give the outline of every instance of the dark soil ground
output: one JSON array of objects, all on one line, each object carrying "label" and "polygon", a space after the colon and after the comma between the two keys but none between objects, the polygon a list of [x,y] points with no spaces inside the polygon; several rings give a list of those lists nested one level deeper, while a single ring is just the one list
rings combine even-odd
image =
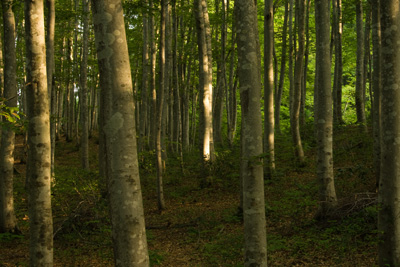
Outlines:
[{"label": "dark soil ground", "polygon": [[[267,225],[268,259],[269,266],[377,266],[377,218],[375,186],[372,165],[372,139],[354,126],[335,129],[335,181],[340,206],[332,212],[331,219],[322,222],[313,219],[317,208],[318,188],[315,173],[315,146],[312,129],[303,132],[307,163],[305,167],[296,167],[289,135],[278,136],[276,142],[276,159],[277,171],[273,179],[265,181]],[[243,254],[243,225],[238,209],[240,196],[239,175],[239,147],[237,143],[233,148],[218,149],[217,159],[206,178],[195,152],[186,154],[183,173],[179,161],[170,156],[166,164],[165,187],[166,210],[161,213],[157,210],[155,173],[152,153],[141,154],[139,159],[150,257],[152,266],[242,266]],[[91,140],[90,173],[80,169],[79,153],[76,144],[61,140],[57,143],[55,176],[52,198],[54,225],[54,266],[113,266],[113,256],[111,238],[111,227],[108,215],[107,201],[100,193],[105,184],[100,180],[97,169],[97,140],[94,136]],[[22,136],[17,137],[15,177],[15,207],[21,235],[0,234],[0,266],[28,266],[29,244],[29,221],[25,188],[25,160]]]}]

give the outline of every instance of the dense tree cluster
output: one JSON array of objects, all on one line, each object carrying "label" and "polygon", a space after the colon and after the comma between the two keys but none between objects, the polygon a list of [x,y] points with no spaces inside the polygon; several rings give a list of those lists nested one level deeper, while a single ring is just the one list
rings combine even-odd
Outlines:
[{"label": "dense tree cluster", "polygon": [[246,266],[267,266],[264,179],[275,179],[275,135],[287,131],[292,135],[294,156],[298,167],[307,166],[301,136],[303,127],[314,125],[318,152],[316,156],[319,190],[319,208],[315,218],[326,219],[337,204],[334,179],[332,138],[334,125],[357,122],[363,132],[373,125],[375,170],[380,196],[379,230],[381,234],[379,261],[381,266],[400,264],[398,217],[399,204],[398,141],[399,121],[398,100],[399,74],[399,37],[396,29],[400,27],[399,0],[348,1],[336,0],[259,1],[245,0],[144,1],[96,0],[24,1],[2,0],[3,15],[0,60],[1,96],[10,113],[3,117],[0,154],[0,232],[18,232],[13,203],[13,157],[15,130],[12,126],[15,108],[27,116],[28,167],[27,176],[31,229],[31,266],[52,265],[52,222],[50,188],[54,178],[54,161],[55,141],[64,138],[80,147],[82,168],[89,171],[88,140],[95,135],[99,138],[99,173],[109,198],[116,266],[149,266],[139,173],[138,153],[153,152],[157,175],[158,210],[165,209],[163,182],[167,157],[179,158],[184,173],[185,152],[196,150],[203,167],[204,183],[220,149],[241,141],[241,201],[244,221]]}]

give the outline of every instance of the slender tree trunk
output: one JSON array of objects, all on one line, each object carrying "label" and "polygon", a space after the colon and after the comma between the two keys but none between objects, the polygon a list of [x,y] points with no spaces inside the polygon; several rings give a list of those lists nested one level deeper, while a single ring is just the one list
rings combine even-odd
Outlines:
[{"label": "slender tree trunk", "polygon": [[214,156],[213,145],[212,100],[212,77],[211,50],[211,36],[208,18],[207,4],[206,0],[195,0],[195,9],[197,24],[198,40],[200,71],[200,86],[202,97],[202,109],[204,126],[202,130],[202,154],[205,161],[212,161]]},{"label": "slender tree trunk", "polygon": [[363,8],[361,0],[357,0],[356,7],[357,32],[357,63],[356,86],[356,95],[355,99],[356,101],[356,105],[357,123],[361,124],[364,129],[367,130],[366,122],[365,109],[365,102],[364,73],[364,40],[363,17]]},{"label": "slender tree trunk", "polygon": [[301,94],[300,116],[300,126],[304,126],[306,122],[306,109],[305,111],[306,105],[307,84],[308,70],[309,59],[310,35],[309,26],[310,4],[311,0],[307,0],[306,9],[305,33],[306,37],[305,51],[304,62],[303,75],[302,79]]},{"label": "slender tree trunk", "polygon": [[264,152],[267,153],[264,171],[265,176],[270,179],[275,171],[275,153],[274,149],[275,145],[274,128],[275,121],[274,120],[274,82],[273,59],[274,35],[274,22],[273,1],[270,0],[265,1],[264,14]]},{"label": "slender tree trunk", "polygon": [[337,29],[335,41],[336,42],[335,47],[335,61],[333,93],[333,119],[335,123],[343,124],[342,111],[342,87],[343,75],[342,52],[342,0],[333,0],[338,2],[336,8],[337,14],[335,23],[337,24],[336,31]]},{"label": "slender tree trunk", "polygon": [[139,145],[139,151],[141,151],[147,146],[149,141],[148,138],[148,128],[147,121],[148,123],[147,116],[148,107],[149,69],[149,26],[148,19],[149,21],[148,15],[147,4],[147,0],[143,1],[143,3],[145,6],[143,13],[143,35],[142,58],[142,84],[141,88],[140,109],[140,124],[139,128],[140,132]]},{"label": "slender tree trunk", "polygon": [[[151,101],[150,124],[151,125],[150,132],[150,149],[155,150],[156,148],[156,138],[157,124],[155,123],[156,119],[157,109],[157,104],[156,81],[156,55],[157,51],[155,37],[155,21],[154,16],[151,12],[149,22],[149,28],[150,40],[149,40],[151,52],[150,65],[150,71]],[[153,0],[149,0],[149,8],[152,9],[153,7]]]},{"label": "slender tree trunk", "polygon": [[283,91],[284,79],[286,70],[287,36],[287,29],[289,13],[289,1],[286,1],[285,5],[285,9],[284,22],[282,32],[282,48],[281,56],[280,75],[278,89],[275,96],[275,128],[277,133],[281,133],[280,120],[280,114],[282,95]]},{"label": "slender tree trunk", "polygon": [[299,119],[300,111],[301,95],[302,79],[304,71],[303,69],[304,63],[304,55],[305,47],[304,49],[305,39],[305,0],[299,0],[298,36],[298,45],[299,43],[298,51],[296,55],[295,74],[294,80],[293,97],[293,101],[291,115],[291,129],[294,147],[295,147],[295,154],[297,159],[301,165],[304,164],[304,153],[300,134]]},{"label": "slender tree trunk", "polygon": [[51,152],[49,104],[45,55],[45,48],[44,11],[43,0],[33,1],[25,0],[25,16],[27,67],[27,81],[26,85],[27,93],[28,115],[29,122],[28,127],[28,167],[27,175],[29,199],[30,239],[30,266],[53,266],[53,229],[52,220],[50,179],[51,175]]},{"label": "slender tree trunk", "polygon": [[135,108],[132,94],[133,90],[131,74],[122,5],[120,0],[94,0],[92,5],[101,83],[101,89],[111,91],[111,116],[104,117],[104,126],[107,142],[108,161],[110,165],[108,186],[115,262],[115,266],[149,266],[149,260],[147,246],[142,198],[139,174],[137,152],[135,118]]},{"label": "slender tree trunk", "polygon": [[380,8],[380,0],[373,0],[371,6],[373,6],[372,11],[372,32],[373,54],[373,81],[372,85],[373,89],[373,126],[374,148],[374,166],[376,181],[377,189],[379,184],[381,160],[381,117],[381,102],[382,82],[381,77],[382,61],[381,54],[382,56],[381,45],[382,47],[381,38]]},{"label": "slender tree trunk", "polygon": [[316,14],[315,20],[316,30],[316,38],[317,59],[316,63],[317,73],[316,78],[317,88],[317,95],[318,103],[315,115],[316,124],[316,136],[318,148],[317,161],[317,177],[319,184],[319,209],[316,216],[319,220],[325,218],[330,209],[337,204],[337,200],[335,191],[333,169],[332,144],[332,120],[333,122],[332,107],[331,76],[331,62],[329,45],[330,41],[329,35],[330,29],[329,2],[322,0],[316,0],[315,4]]},{"label": "slender tree trunk", "polygon": [[80,93],[81,123],[81,164],[83,169],[89,170],[89,125],[88,121],[87,90],[87,70],[89,47],[89,0],[83,0],[83,40],[82,38],[83,46],[82,57],[80,73]]},{"label": "slender tree trunk", "polygon": [[55,0],[46,0],[47,10],[47,19],[46,50],[47,76],[47,87],[49,92],[50,110],[50,125],[51,147],[51,166],[52,176],[54,176],[54,163],[55,141],[55,133],[56,121],[54,117],[51,117],[55,114],[56,104],[56,99],[55,95],[56,91],[55,85],[53,88],[53,75],[55,70],[54,53],[54,47],[55,25]]},{"label": "slender tree trunk", "polygon": [[400,34],[398,30],[400,26],[399,0],[381,0],[380,3],[382,35],[382,119],[381,167],[380,172],[379,192],[378,203],[379,207],[378,224],[378,229],[380,242],[378,244],[379,266],[400,266],[400,216],[399,218],[400,208],[398,200],[400,197],[400,170],[398,166],[400,159],[400,146],[398,134],[400,127],[400,93],[399,89],[400,83],[400,48],[398,41],[400,38]]},{"label": "slender tree trunk", "polygon": [[245,251],[244,266],[267,266],[266,235],[265,207],[264,196],[264,185],[262,159],[258,156],[262,154],[262,122],[260,109],[261,89],[261,70],[259,36],[257,21],[257,8],[254,1],[250,0],[235,0],[235,13],[237,20],[237,28],[238,38],[237,38],[239,62],[239,73],[242,111],[242,123],[241,146],[242,150],[241,159],[241,174],[243,185],[243,204]]},{"label": "slender tree trunk", "polygon": [[[10,125],[6,125],[6,127],[3,127],[1,137],[0,160],[0,233],[9,232],[14,233],[19,232],[17,225],[17,222],[14,210],[13,182],[14,164],[14,155],[15,133]],[[4,95],[3,95],[6,101],[4,104],[8,107],[13,108],[17,108],[17,69],[16,58],[15,35],[15,20],[14,13],[12,9],[13,5],[13,1],[10,0],[2,1],[4,36],[4,53],[5,57],[4,68]]]},{"label": "slender tree trunk", "polygon": [[163,170],[162,147],[162,125],[164,106],[164,101],[165,83],[166,79],[165,75],[166,61],[166,27],[167,5],[169,4],[164,1],[166,0],[161,0],[161,11],[160,34],[160,60],[159,83],[160,83],[158,96],[157,119],[156,143],[157,173],[157,187],[158,205],[158,209],[161,210],[165,209],[165,205],[163,189]]}]

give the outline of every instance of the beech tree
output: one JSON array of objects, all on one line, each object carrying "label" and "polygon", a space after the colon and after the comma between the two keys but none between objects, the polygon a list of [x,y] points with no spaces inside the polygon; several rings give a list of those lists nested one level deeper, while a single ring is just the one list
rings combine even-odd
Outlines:
[{"label": "beech tree", "polygon": [[273,1],[266,0],[264,10],[264,84],[264,132],[264,150],[267,155],[265,165],[265,171],[268,177],[271,178],[272,174],[275,170],[275,140],[274,133],[275,129],[274,112],[274,75],[273,66],[274,28],[274,24]]},{"label": "beech tree", "polygon": [[49,103],[47,84],[44,19],[44,11],[43,0],[34,1],[25,0],[25,14],[27,73],[26,79],[27,111],[29,121],[28,126],[28,158],[27,175],[29,200],[30,240],[30,266],[53,266],[53,232],[51,202],[51,191],[50,187],[51,179],[51,151],[50,128]]},{"label": "beech tree", "polygon": [[[14,165],[14,153],[15,133],[10,124],[2,129],[1,136],[0,161],[0,233],[9,232],[18,232],[17,223],[14,210],[13,183]],[[4,93],[5,105],[12,108],[17,108],[17,74],[15,38],[15,19],[13,9],[13,0],[2,1],[4,33]]]},{"label": "beech tree", "polygon": [[257,12],[257,8],[253,0],[235,0],[235,11],[236,19],[239,68],[239,87],[241,96],[242,116],[241,149],[241,177],[243,185],[243,207],[245,250],[244,266],[267,266],[266,233],[263,168],[261,154],[263,153],[262,146],[262,122],[260,109],[261,89],[261,75],[260,46],[258,38]]},{"label": "beech tree", "polygon": [[122,5],[120,0],[97,0],[92,2],[93,16],[101,85],[101,90],[110,91],[110,113],[105,115],[103,129],[105,133],[107,158],[109,166],[108,171],[108,186],[114,253],[116,266],[148,266],[149,264],[141,189],[138,166],[135,120],[135,112],[131,74]]},{"label": "beech tree", "polygon": [[316,32],[316,67],[317,71],[316,80],[316,92],[317,104],[315,116],[316,136],[318,149],[317,160],[317,177],[319,184],[319,209],[316,217],[321,219],[325,217],[330,209],[332,209],[337,203],[336,193],[334,185],[333,164],[332,138],[333,124],[331,82],[331,75],[330,42],[329,37],[330,27],[329,2],[324,0],[316,0],[315,4],[316,14],[315,18]]},{"label": "beech tree", "polygon": [[400,36],[399,30],[400,22],[399,0],[380,0],[382,43],[382,93],[382,121],[381,162],[378,203],[379,207],[378,223],[379,239],[379,266],[400,266],[400,219],[399,212],[400,208],[398,200],[400,197],[400,170],[398,166],[400,158],[400,147],[399,136],[400,122],[399,118],[400,114],[400,47],[398,43]]}]

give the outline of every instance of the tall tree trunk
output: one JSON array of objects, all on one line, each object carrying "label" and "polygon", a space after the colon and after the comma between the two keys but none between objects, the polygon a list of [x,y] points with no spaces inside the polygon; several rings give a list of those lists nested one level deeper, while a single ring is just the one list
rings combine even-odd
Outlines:
[{"label": "tall tree trunk", "polygon": [[382,64],[381,37],[380,8],[380,0],[372,0],[371,2],[373,7],[372,12],[372,32],[373,54],[373,81],[372,85],[373,89],[373,126],[374,148],[374,168],[377,188],[379,183],[381,160],[381,99],[382,84],[381,75]]},{"label": "tall tree trunk", "polygon": [[[228,135],[229,144],[232,146],[236,135],[237,121],[237,98],[236,94],[237,90],[237,82],[236,75],[237,71],[235,69],[236,62],[235,59],[235,32],[236,28],[235,25],[232,25],[232,33],[230,54],[231,54],[230,60],[229,73],[229,79],[227,92],[228,96],[227,103],[228,109],[227,107]],[[228,6],[229,8],[229,3]]]},{"label": "tall tree trunk", "polygon": [[305,111],[306,106],[307,84],[308,71],[309,57],[310,37],[309,22],[310,12],[311,0],[307,0],[306,9],[305,33],[306,37],[305,43],[305,49],[304,64],[302,82],[301,91],[301,95],[300,116],[300,126],[304,126],[306,122],[306,109]]},{"label": "tall tree trunk", "polygon": [[148,123],[147,116],[148,107],[149,69],[149,26],[148,19],[149,21],[148,14],[149,10],[147,8],[147,0],[143,1],[145,7],[143,11],[143,35],[142,58],[142,84],[141,88],[140,109],[140,123],[139,128],[140,132],[139,145],[139,151],[141,151],[147,146],[149,141],[148,138],[148,128],[147,121]]},{"label": "tall tree trunk", "polygon": [[274,128],[274,82],[273,59],[274,35],[274,23],[273,0],[266,0],[264,10],[264,151],[267,155],[265,164],[264,173],[268,178],[271,178],[275,169],[275,153],[274,149],[275,145]]},{"label": "tall tree trunk", "polygon": [[342,87],[343,75],[342,52],[342,0],[333,0],[338,2],[336,8],[337,14],[335,23],[337,24],[336,28],[335,43],[335,61],[334,74],[333,97],[333,119],[335,123],[343,124],[342,111]]},{"label": "tall tree trunk", "polygon": [[298,23],[298,51],[296,55],[295,72],[293,94],[293,99],[290,124],[291,122],[291,129],[296,158],[301,165],[304,164],[304,153],[301,140],[299,122],[300,110],[301,96],[302,78],[304,73],[303,69],[304,63],[304,55],[305,47],[304,49],[305,39],[305,0],[299,0],[299,4],[298,8],[299,12]]},{"label": "tall tree trunk", "polygon": [[93,15],[95,27],[95,34],[101,83],[101,90],[107,90],[111,92],[111,115],[104,118],[104,130],[106,134],[108,159],[110,166],[108,186],[115,262],[115,266],[149,266],[149,260],[147,246],[142,198],[139,174],[137,152],[135,118],[135,110],[132,92],[133,92],[131,74],[122,5],[120,0],[97,0],[92,2]]},{"label": "tall tree trunk", "polygon": [[281,60],[280,71],[280,75],[278,89],[275,96],[275,128],[277,133],[281,133],[280,120],[280,114],[282,95],[283,91],[284,79],[286,70],[287,38],[287,29],[289,13],[289,1],[286,1],[285,6],[284,25],[283,23],[282,36]]},{"label": "tall tree trunk", "polygon": [[52,176],[54,176],[54,164],[55,142],[55,137],[56,121],[54,117],[52,117],[56,110],[56,89],[53,82],[53,75],[55,71],[54,52],[54,47],[55,25],[55,0],[46,0],[47,10],[47,19],[46,50],[47,76],[47,87],[49,92],[50,108],[50,126],[51,148],[51,168]]},{"label": "tall tree trunk", "polygon": [[322,219],[326,216],[329,210],[337,204],[337,200],[335,191],[333,169],[332,144],[332,120],[333,122],[332,107],[331,76],[331,66],[330,49],[329,45],[330,41],[329,35],[330,29],[329,2],[324,0],[317,0],[315,3],[315,9],[316,41],[317,57],[316,65],[317,71],[316,80],[317,86],[316,90],[318,102],[317,109],[315,114],[316,136],[318,148],[317,161],[317,177],[319,184],[319,208],[316,217]]},{"label": "tall tree trunk", "polygon": [[[14,153],[15,133],[12,128],[12,125],[7,125],[7,127],[2,128],[0,155],[0,233],[9,232],[13,233],[18,232],[17,222],[14,210],[13,181],[14,165]],[[2,2],[4,37],[4,53],[5,57],[4,68],[4,95],[3,95],[6,101],[4,104],[8,107],[13,108],[17,108],[17,69],[16,58],[15,35],[15,20],[14,13],[12,9],[13,5],[13,1],[7,0]]]},{"label": "tall tree trunk", "polygon": [[81,165],[83,169],[89,170],[89,125],[88,121],[87,90],[87,70],[89,47],[89,0],[83,0],[83,40],[82,38],[83,46],[82,57],[80,73],[80,96],[81,120],[81,138],[80,142],[81,146]]},{"label": "tall tree trunk", "polygon": [[214,92],[214,96],[213,117],[213,122],[214,140],[215,144],[219,144],[223,145],[222,131],[223,105],[223,101],[224,95],[226,88],[226,53],[227,29],[226,25],[227,5],[227,0],[221,0],[221,12],[220,16],[222,16],[221,29],[221,36],[220,41],[221,45],[220,52],[220,56],[217,63],[217,85]]},{"label": "tall tree trunk", "polygon": [[380,3],[382,38],[382,121],[381,166],[378,203],[379,210],[378,221],[378,229],[380,242],[378,244],[379,266],[400,266],[400,218],[399,216],[400,208],[398,200],[400,197],[400,170],[398,166],[400,159],[400,144],[398,135],[400,127],[400,47],[398,43],[400,36],[399,28],[400,22],[399,0],[381,0]]},{"label": "tall tree trunk", "polygon": [[203,122],[204,126],[202,130],[202,154],[205,161],[212,161],[214,156],[213,145],[212,101],[213,96],[212,87],[212,72],[211,53],[211,36],[208,17],[207,4],[206,0],[194,0],[197,24],[198,42],[200,69],[200,87],[202,99],[202,104]]},{"label": "tall tree trunk", "polygon": [[[157,51],[155,37],[155,21],[153,13],[151,13],[149,20],[150,48],[151,55],[150,56],[150,79],[151,103],[150,122],[151,127],[150,130],[150,149],[156,150],[156,138],[157,124],[155,123],[156,119],[157,109],[157,104],[156,81],[156,55]],[[149,7],[151,11],[154,5],[153,4],[153,0],[149,0]]]},{"label": "tall tree trunk", "polygon": [[266,235],[265,207],[264,196],[264,185],[262,159],[258,156],[262,154],[262,125],[260,101],[261,97],[261,70],[259,36],[257,21],[257,8],[253,0],[235,0],[235,13],[237,20],[237,38],[239,62],[239,73],[242,113],[241,154],[241,174],[243,185],[243,206],[244,226],[245,252],[244,266],[267,266]]},{"label": "tall tree trunk", "polygon": [[165,205],[163,189],[163,170],[162,147],[162,125],[164,106],[164,102],[165,82],[168,77],[165,77],[166,61],[166,18],[168,10],[167,6],[168,4],[165,0],[161,0],[161,11],[160,34],[160,60],[159,83],[159,92],[157,95],[158,99],[156,126],[157,124],[156,139],[156,156],[157,160],[156,164],[157,168],[157,187],[158,205],[158,209],[161,210],[165,209]]},{"label": "tall tree trunk", "polygon": [[43,0],[34,1],[26,0],[25,5],[26,52],[27,64],[27,81],[26,85],[29,123],[28,124],[28,165],[27,175],[29,199],[30,241],[30,266],[53,266],[53,232],[51,202],[51,187],[50,183],[51,171],[51,152],[49,102],[47,86],[47,80],[45,54],[45,48],[44,11]]},{"label": "tall tree trunk", "polygon": [[364,76],[364,40],[363,17],[363,11],[362,0],[357,0],[356,5],[357,34],[357,56],[356,91],[356,95],[355,99],[356,101],[356,105],[357,123],[361,124],[364,129],[367,130],[366,122],[365,109],[365,99]]}]

